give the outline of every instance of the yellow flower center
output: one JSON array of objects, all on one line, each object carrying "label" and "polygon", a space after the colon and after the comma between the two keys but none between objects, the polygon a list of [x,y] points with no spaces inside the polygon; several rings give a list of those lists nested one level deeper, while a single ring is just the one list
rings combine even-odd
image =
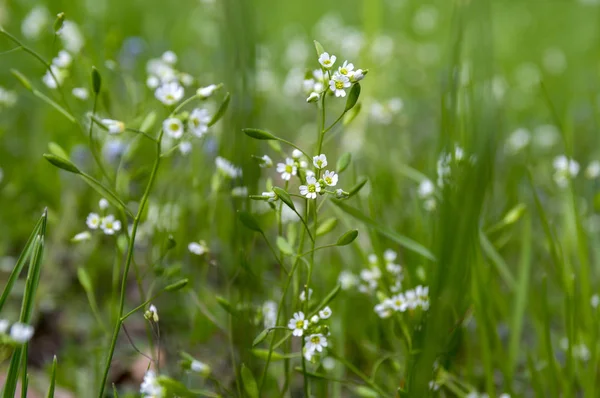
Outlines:
[{"label": "yellow flower center", "polygon": [[325,177],[325,181],[328,185],[332,184],[332,178],[330,177]]},{"label": "yellow flower center", "polygon": [[302,320],[300,320],[296,322],[296,329],[302,329],[304,325],[304,321]]},{"label": "yellow flower center", "polygon": [[311,338],[311,342],[315,344],[316,344],[320,343],[320,337],[318,336],[314,336]]},{"label": "yellow flower center", "polygon": [[346,75],[348,74],[348,70],[346,68],[342,68],[341,67],[340,72],[342,75]]},{"label": "yellow flower center", "polygon": [[344,82],[340,81],[336,81],[335,84],[336,89],[343,89],[344,87]]},{"label": "yellow flower center", "polygon": [[316,188],[314,184],[310,184],[309,186],[308,184],[308,191],[312,193],[316,192]]},{"label": "yellow flower center", "polygon": [[327,59],[328,60],[324,60],[323,63],[325,65],[329,65],[331,64],[331,60]]},{"label": "yellow flower center", "polygon": [[286,172],[291,174],[293,171],[293,166],[291,165],[286,165],[285,170]]},{"label": "yellow flower center", "polygon": [[179,127],[177,123],[173,123],[170,125],[170,129],[173,131],[175,131],[179,130]]}]

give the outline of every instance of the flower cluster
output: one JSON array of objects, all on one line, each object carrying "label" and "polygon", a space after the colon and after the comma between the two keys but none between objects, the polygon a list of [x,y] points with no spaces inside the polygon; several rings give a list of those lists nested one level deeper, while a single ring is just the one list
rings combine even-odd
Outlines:
[{"label": "flower cluster", "polygon": [[[195,108],[190,113],[186,112],[172,116],[164,120],[162,126],[165,133],[169,139],[166,145],[171,145],[171,140],[178,141],[178,148],[183,155],[188,154],[192,148],[192,141],[186,137],[190,137],[202,138],[208,131],[209,123],[212,118],[208,110],[204,108]],[[190,134],[185,135],[186,131]]]},{"label": "flower cluster", "polygon": [[[385,277],[386,281],[389,285],[392,292],[394,293],[400,291],[403,278],[403,270],[402,266],[396,263],[397,257],[397,253],[390,249],[387,249],[384,253],[383,257],[384,261],[384,267],[381,267],[377,255],[371,253],[368,257],[369,267],[364,269],[360,273],[360,281],[358,286],[358,290],[363,293],[374,293],[379,287],[382,276]],[[382,268],[384,271],[382,274]]]},{"label": "flower cluster", "polygon": [[570,179],[574,178],[579,174],[580,166],[578,162],[563,155],[561,155],[554,158],[553,162],[553,166],[555,170],[553,177],[556,184],[561,188],[565,188],[568,184]]},{"label": "flower cluster", "polygon": [[55,58],[53,58],[51,65],[49,69],[45,74],[42,79],[44,84],[50,89],[54,89],[58,88],[69,75],[69,68],[73,60],[71,54],[65,50],[61,50]]},{"label": "flower cluster", "polygon": [[414,289],[410,289],[385,299],[373,308],[380,318],[386,318],[392,315],[393,312],[404,312],[408,310],[414,310],[420,307],[424,312],[429,309],[428,287],[419,285]]},{"label": "flower cluster", "polygon": [[[107,214],[107,210],[109,206],[109,202],[103,198],[99,202],[100,214],[93,212],[89,213],[86,219],[86,225],[91,230],[102,230],[105,235],[114,235],[122,229],[121,221],[115,218],[115,216],[111,214]],[[72,241],[77,242],[88,240],[91,238],[91,234],[88,230],[83,232],[79,233],[72,238]]]},{"label": "flower cluster", "polygon": [[331,309],[327,306],[319,311],[309,319],[305,319],[305,314],[301,311],[294,313],[292,319],[288,322],[288,326],[294,336],[300,337],[304,337],[304,344],[303,355],[307,361],[312,361],[315,355],[323,353],[324,348],[328,346],[329,327],[320,322],[331,317]]},{"label": "flower cluster", "polygon": [[10,325],[9,321],[4,319],[0,319],[0,336],[6,336],[14,343],[23,344],[29,341],[32,337],[34,333],[34,328],[31,326],[23,323],[17,322]]},{"label": "flower cluster", "polygon": [[327,89],[333,95],[337,97],[346,97],[346,91],[352,84],[362,80],[368,72],[367,70],[355,69],[354,65],[346,60],[343,64],[336,69],[334,67],[337,57],[326,52],[324,52],[317,58],[322,68],[311,71],[307,73],[303,82],[303,89],[308,95],[307,102],[315,102],[319,100],[323,94],[327,93]]},{"label": "flower cluster", "polygon": [[165,105],[173,105],[182,99],[184,94],[184,90],[183,86],[191,86],[194,82],[194,78],[188,74],[179,72],[175,67],[178,60],[177,55],[172,51],[165,51],[160,58],[154,58],[149,60],[146,65],[146,70],[148,74],[146,81],[148,88],[155,90],[155,97]]}]

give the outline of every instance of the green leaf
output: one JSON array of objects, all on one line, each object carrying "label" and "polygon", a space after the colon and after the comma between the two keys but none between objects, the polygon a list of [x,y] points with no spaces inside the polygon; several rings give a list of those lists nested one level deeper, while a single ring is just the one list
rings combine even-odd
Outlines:
[{"label": "green leaf", "polygon": [[44,154],[43,157],[49,162],[56,167],[72,173],[81,174],[81,171],[70,161],[66,159],[53,154]]},{"label": "green leaf", "polygon": [[352,87],[346,101],[346,104],[344,112],[346,112],[353,108],[356,104],[359,98],[361,90],[361,87],[359,83],[355,83]]},{"label": "green leaf", "polygon": [[221,296],[216,296],[217,303],[224,309],[229,313],[233,315],[236,315],[236,312],[234,308],[233,308],[228,300]]},{"label": "green leaf", "polygon": [[486,255],[491,261],[494,265],[500,275],[504,280],[511,292],[514,288],[515,284],[515,280],[509,269],[508,265],[497,251],[493,245],[488,239],[484,232],[480,230],[479,234],[480,242],[483,251]]},{"label": "green leaf", "polygon": [[358,230],[352,230],[345,233],[340,237],[336,243],[337,246],[343,246],[347,245],[351,243],[357,238],[358,234]]},{"label": "green leaf", "polygon": [[270,328],[266,328],[255,338],[252,344],[253,348],[254,347],[259,344],[267,338],[268,334],[272,329]]},{"label": "green leaf", "polygon": [[322,236],[330,232],[337,226],[338,220],[337,218],[333,217],[327,219],[320,223],[317,229],[316,234],[318,236]]},{"label": "green leaf", "polygon": [[325,51],[323,47],[318,41],[314,40],[314,43],[317,54],[317,58],[318,57],[325,52]]},{"label": "green leaf", "polygon": [[359,210],[339,200],[332,200],[331,202],[337,206],[342,211],[360,221],[364,224],[374,229],[383,235],[409,250],[422,256],[430,260],[435,261],[435,256],[425,247],[411,239],[397,233],[387,228],[380,225]]},{"label": "green leaf", "polygon": [[147,114],[145,118],[143,120],[139,128],[140,131],[146,132],[152,128],[156,122],[157,118],[156,112],[155,111],[151,111],[151,112]]},{"label": "green leaf", "polygon": [[258,222],[254,216],[250,213],[246,211],[239,211],[238,214],[240,220],[245,227],[256,232],[263,233],[263,232],[258,223]]},{"label": "green leaf", "polygon": [[281,236],[278,236],[276,240],[277,247],[278,247],[280,251],[287,255],[293,255],[294,253],[293,249],[286,239]]},{"label": "green leaf", "polygon": [[56,377],[57,359],[56,355],[54,355],[52,367],[51,372],[50,384],[47,395],[47,398],[54,398],[55,388]]},{"label": "green leaf", "polygon": [[219,107],[217,111],[213,116],[209,123],[208,122],[208,127],[212,126],[218,122],[223,116],[227,110],[230,102],[230,93],[226,93],[225,97],[223,101]]},{"label": "green leaf", "polygon": [[195,398],[200,396],[205,397],[219,397],[219,395],[209,391],[203,390],[192,390],[188,389],[185,385],[180,382],[165,376],[158,376],[158,383],[163,387],[164,387],[167,393],[166,396],[170,397],[191,398]]},{"label": "green leaf", "polygon": [[65,13],[63,12],[59,12],[61,13],[57,14],[57,17],[53,25],[53,29],[55,33],[58,33],[63,26],[65,19]]},{"label": "green leaf", "polygon": [[350,165],[351,161],[351,153],[347,152],[343,154],[342,154],[338,160],[336,167],[337,173],[339,174],[346,170],[349,165]]},{"label": "green leaf", "polygon": [[167,292],[174,292],[182,289],[188,285],[189,281],[187,278],[186,278],[174,283],[167,286],[163,289]]},{"label": "green leaf", "polygon": [[92,87],[94,94],[98,95],[100,93],[102,81],[101,76],[98,70],[95,66],[92,66],[92,71],[91,75],[92,79]]},{"label": "green leaf", "polygon": [[253,128],[245,128],[241,130],[250,137],[260,140],[277,140],[277,137],[276,137],[272,134],[264,130]]},{"label": "green leaf", "polygon": [[368,181],[369,180],[365,177],[363,177],[349,192],[348,198],[349,198],[357,194],[364,186]]},{"label": "green leaf", "polygon": [[354,390],[357,395],[357,396],[365,398],[379,398],[380,394],[376,391],[366,386],[356,386]]},{"label": "green leaf", "polygon": [[91,279],[85,268],[81,267],[79,267],[77,271],[78,278],[80,283],[84,289],[88,294],[93,291],[93,289]]},{"label": "green leaf", "polygon": [[[258,358],[262,359],[267,360],[269,355],[269,350],[265,349],[252,349],[252,354]],[[271,360],[273,361],[277,361],[292,357],[298,355],[296,354],[286,355],[272,350],[271,355]]]},{"label": "green leaf", "polygon": [[241,371],[241,375],[245,391],[250,398],[259,398],[259,394],[258,387],[256,381],[249,368],[244,364],[242,364]]},{"label": "green leaf", "polygon": [[342,122],[343,126],[348,126],[359,114],[362,108],[362,103],[358,103],[349,111],[345,114]]},{"label": "green leaf", "polygon": [[67,159],[70,157],[68,155],[60,145],[54,142],[50,142],[48,145],[48,148],[51,154],[55,155],[62,158]]},{"label": "green leaf", "polygon": [[277,195],[287,206],[293,210],[295,210],[295,206],[288,192],[283,189],[279,187],[273,187],[273,190]]}]

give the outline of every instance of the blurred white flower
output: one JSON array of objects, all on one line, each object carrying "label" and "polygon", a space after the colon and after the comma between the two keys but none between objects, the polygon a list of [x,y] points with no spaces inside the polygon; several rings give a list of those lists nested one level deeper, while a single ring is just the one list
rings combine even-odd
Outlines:
[{"label": "blurred white flower", "polygon": [[319,100],[320,96],[318,93],[313,91],[313,92],[310,93],[306,100],[306,102],[310,103],[312,102],[316,102]]},{"label": "blurred white flower", "polygon": [[86,221],[86,225],[91,229],[98,229],[101,223],[101,218],[98,214],[94,213],[90,213],[87,217]]},{"label": "blurred white flower", "polygon": [[192,149],[192,143],[189,141],[180,141],[178,146],[179,150],[182,155],[186,155],[190,153]]},{"label": "blurred white flower", "polygon": [[277,305],[273,300],[269,300],[263,303],[262,309],[264,328],[271,328],[276,326],[277,313],[278,309]]},{"label": "blurred white flower", "polygon": [[435,188],[435,187],[432,181],[428,179],[426,179],[421,181],[418,188],[418,193],[419,197],[423,199],[428,198],[434,194]]},{"label": "blurred white flower", "polygon": [[149,75],[146,81],[146,83],[147,87],[151,89],[156,89],[160,84],[160,79],[157,77],[153,75]]},{"label": "blurred white flower", "polygon": [[163,61],[168,64],[174,65],[177,61],[178,59],[176,54],[172,51],[168,50],[169,51],[164,52],[161,57],[162,61]]},{"label": "blurred white flower", "polygon": [[301,195],[309,199],[316,199],[317,195],[321,190],[321,187],[314,176],[307,176],[306,181],[306,185],[300,185],[299,189]]},{"label": "blurred white flower", "polygon": [[322,319],[328,319],[332,314],[332,312],[329,306],[325,306],[320,312],[319,310],[319,317]]},{"label": "blurred white flower", "polygon": [[25,17],[22,22],[21,27],[21,31],[24,37],[30,40],[34,40],[38,38],[44,30],[49,26],[50,20],[50,14],[46,7],[39,5],[32,9]]},{"label": "blurred white flower", "polygon": [[343,290],[347,290],[357,285],[358,281],[358,278],[354,274],[349,271],[342,271],[339,276],[338,278],[338,282]]},{"label": "blurred white flower", "polygon": [[374,310],[380,318],[384,319],[390,317],[393,313],[392,309],[390,305],[391,301],[387,299],[382,302],[378,304],[374,307]]},{"label": "blurred white flower", "polygon": [[[302,302],[306,301],[306,289],[303,289],[300,294],[299,297],[300,301]],[[311,298],[313,293],[313,289],[311,288],[309,288],[308,291],[308,295],[309,301]]]},{"label": "blurred white flower", "polygon": [[8,330],[9,325],[9,321],[4,319],[0,319],[0,334],[6,334],[6,333]]},{"label": "blurred white flower", "polygon": [[207,98],[211,96],[218,89],[218,85],[212,84],[211,85],[204,87],[199,88],[197,91],[197,95],[202,98]]},{"label": "blurred white flower", "polygon": [[515,154],[519,152],[523,149],[528,146],[531,140],[531,134],[527,129],[523,128],[518,128],[509,136],[506,142],[506,152],[511,154]]},{"label": "blurred white flower", "polygon": [[191,131],[194,136],[198,137],[202,137],[208,130],[208,123],[210,122],[211,118],[207,109],[196,108],[192,111],[190,115],[188,124]]},{"label": "blurred white flower", "polygon": [[234,187],[231,192],[231,195],[234,197],[246,198],[248,195],[248,188],[245,186],[237,186],[239,187]]},{"label": "blurred white flower", "polygon": [[205,375],[209,374],[211,370],[210,366],[200,361],[194,359],[191,363],[190,365],[190,369],[195,372]]},{"label": "blurred white flower", "polygon": [[18,322],[12,325],[10,331],[10,335],[11,339],[18,343],[23,344],[30,340],[34,333],[34,329],[32,326]]},{"label": "blurred white flower", "polygon": [[71,65],[72,61],[72,56],[66,51],[65,50],[61,50],[56,57],[52,60],[52,64],[60,68],[67,68]]},{"label": "blurred white flower", "polygon": [[109,133],[112,134],[118,134],[122,133],[125,129],[125,124],[121,121],[109,119],[101,119],[101,123],[107,128]]},{"label": "blurred white flower", "polygon": [[293,314],[293,318],[288,322],[288,328],[292,330],[294,336],[303,336],[304,332],[308,327],[308,323],[303,312],[300,311]]},{"label": "blurred white flower", "polygon": [[258,165],[262,168],[269,168],[273,166],[273,162],[271,158],[267,155],[263,155],[260,160],[260,165]]},{"label": "blurred white flower", "polygon": [[177,118],[169,118],[163,121],[163,129],[169,136],[173,138],[178,139],[182,137],[184,132],[184,128],[183,124],[181,120]]},{"label": "blurred white flower", "polygon": [[99,208],[103,210],[107,209],[109,207],[109,203],[107,199],[103,198],[102,197],[99,201]]},{"label": "blurred white flower", "polygon": [[17,96],[16,92],[8,90],[0,86],[0,108],[4,106],[6,107],[10,107],[14,106],[17,100]]},{"label": "blurred white flower", "polygon": [[325,69],[329,69],[332,68],[335,63],[336,59],[336,55],[330,55],[329,53],[325,52],[319,56],[319,62]]},{"label": "blurred white flower", "polygon": [[555,170],[554,177],[553,175],[554,180],[559,187],[563,188],[567,186],[569,180],[577,176],[579,172],[580,168],[579,163],[572,159],[568,158],[564,155],[560,155],[555,157],[553,161],[553,166]]},{"label": "blurred white flower", "polygon": [[600,175],[600,161],[596,160],[590,162],[587,167],[585,171],[585,174],[586,178],[591,179],[595,179],[599,177]]},{"label": "blurred white flower", "polygon": [[60,68],[55,65],[51,65],[49,71],[48,69],[42,78],[43,83],[50,89],[55,89],[64,82],[64,80],[68,75],[68,71]]},{"label": "blurred white flower", "polygon": [[267,202],[273,202],[277,200],[278,198],[275,192],[271,191],[265,191],[267,192],[262,192],[262,196],[267,199]]},{"label": "blurred white flower", "polygon": [[72,95],[78,99],[84,101],[82,100],[87,100],[89,97],[89,93],[88,89],[81,87],[77,87],[72,89]]},{"label": "blurred white flower", "polygon": [[165,398],[165,391],[163,387],[159,383],[156,375],[153,370],[149,370],[145,373],[143,381],[140,387],[140,392],[144,398]]},{"label": "blurred white flower", "polygon": [[121,223],[120,221],[115,219],[116,218],[112,215],[108,215],[104,217],[103,217],[101,222],[100,227],[105,234],[108,235],[114,235],[115,233],[116,232],[121,230]]},{"label": "blurred white flower", "polygon": [[84,38],[77,24],[69,20],[65,20],[62,27],[58,33],[62,41],[63,45],[68,52],[72,54],[78,54],[83,46],[84,42]]},{"label": "blurred white flower", "polygon": [[91,239],[91,235],[89,231],[85,231],[77,234],[72,238],[71,237],[71,242],[77,243],[89,240]]},{"label": "blurred white flower", "polygon": [[404,295],[405,294],[400,293],[396,295],[391,297],[389,304],[392,309],[396,311],[402,312],[406,311],[409,307],[409,302]]},{"label": "blurred white flower", "polygon": [[591,297],[590,302],[591,306],[595,309],[600,305],[600,296],[597,294],[595,294]]},{"label": "blurred white flower", "polygon": [[292,178],[291,177],[297,174],[297,167],[293,159],[289,158],[286,158],[285,164],[283,163],[278,163],[277,166],[277,172],[281,174],[281,178],[284,180],[288,181]]},{"label": "blurred white flower", "polygon": [[188,250],[192,253],[196,255],[200,256],[208,252],[209,250],[208,246],[204,240],[202,240],[198,242],[192,242],[188,244]]},{"label": "blurred white flower", "polygon": [[144,314],[144,317],[148,320],[152,322],[157,323],[159,322],[159,317],[156,306],[152,304],[151,304],[148,309]]},{"label": "blurred white flower", "polygon": [[227,176],[231,178],[242,177],[242,171],[240,168],[236,167],[230,162],[226,159],[222,157],[218,156],[215,160],[215,162],[217,169]]},{"label": "blurred white flower", "polygon": [[176,82],[168,82],[170,83],[165,83],[158,87],[155,92],[155,96],[159,101],[168,106],[173,105],[178,102],[182,99],[184,95],[184,91],[183,87]]}]

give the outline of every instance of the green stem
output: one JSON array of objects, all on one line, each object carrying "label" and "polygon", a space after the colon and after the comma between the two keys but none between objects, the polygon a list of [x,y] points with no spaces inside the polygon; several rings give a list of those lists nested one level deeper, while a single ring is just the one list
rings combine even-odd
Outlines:
[{"label": "green stem", "polygon": [[98,94],[95,92],[94,97],[93,106],[91,120],[88,133],[89,139],[90,150],[94,159],[96,162],[101,172],[106,178],[109,181],[113,182],[113,181],[104,166],[98,154],[96,146],[93,137],[93,129],[94,123],[93,123],[97,107],[98,98]]},{"label": "green stem", "polygon": [[390,397],[390,394],[388,394],[380,387],[376,384],[366,375],[358,369],[351,363],[341,356],[337,355],[334,351],[329,351],[330,355],[338,360],[352,372],[361,379],[368,385],[379,393],[383,397]]}]

